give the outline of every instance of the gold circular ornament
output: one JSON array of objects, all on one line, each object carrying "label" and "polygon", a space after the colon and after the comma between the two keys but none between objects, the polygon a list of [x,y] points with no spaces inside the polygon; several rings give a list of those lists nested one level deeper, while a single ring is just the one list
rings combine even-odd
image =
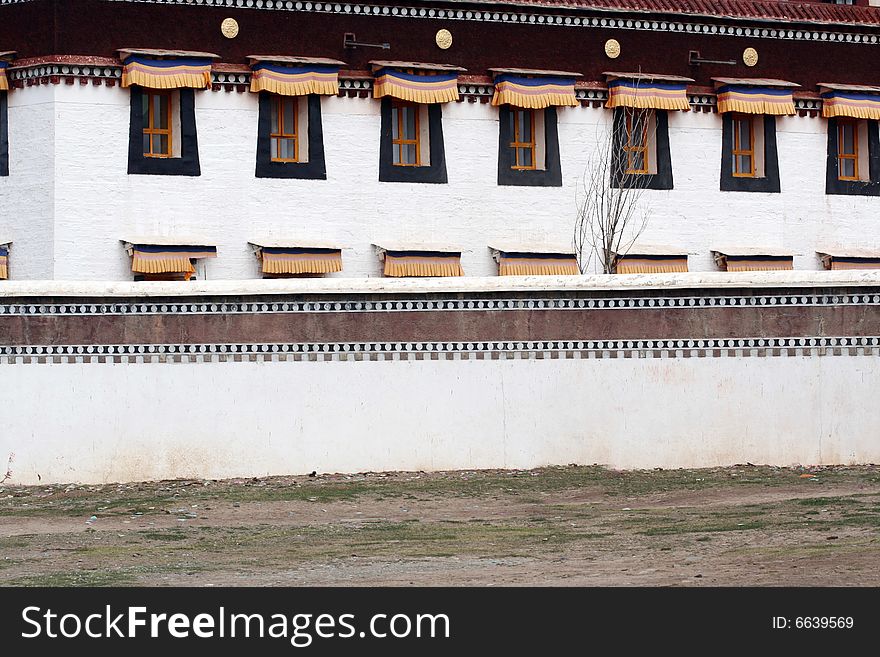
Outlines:
[{"label": "gold circular ornament", "polygon": [[621,47],[619,42],[615,39],[610,39],[606,41],[604,47],[604,51],[607,57],[614,59],[620,55],[621,51]]},{"label": "gold circular ornament", "polygon": [[435,39],[436,45],[441,49],[448,49],[452,46],[453,39],[452,35],[450,31],[446,29],[440,29],[436,34]]},{"label": "gold circular ornament", "polygon": [[758,61],[758,55],[757,51],[753,48],[749,47],[744,50],[742,57],[743,61],[747,66],[752,67],[756,65]]},{"label": "gold circular ornament", "polygon": [[233,18],[227,18],[222,21],[220,30],[224,37],[231,39],[235,38],[239,33],[239,23]]}]

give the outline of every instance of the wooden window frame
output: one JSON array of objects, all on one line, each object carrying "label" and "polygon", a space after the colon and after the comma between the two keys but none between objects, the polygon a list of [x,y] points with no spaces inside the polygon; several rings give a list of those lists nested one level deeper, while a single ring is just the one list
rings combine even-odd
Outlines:
[{"label": "wooden window frame", "polygon": [[[511,169],[516,170],[537,170],[537,154],[535,126],[536,122],[534,109],[520,108],[511,108],[513,120],[513,128],[512,139],[510,146],[514,152],[513,164],[511,165]],[[531,141],[522,141],[519,128],[520,124],[518,114],[527,112],[529,114]],[[531,153],[531,165],[520,164],[520,149],[528,149]]]},{"label": "wooden window frame", "polygon": [[[842,181],[859,181],[859,123],[855,120],[838,119],[837,129],[838,131],[838,150],[837,154],[838,166],[838,179]],[[853,153],[843,153],[843,132],[845,127],[851,127],[853,132]],[[843,168],[841,165],[844,160],[853,160],[853,176],[843,176]]]},{"label": "wooden window frame", "polygon": [[[299,98],[281,95],[276,95],[271,98],[270,115],[270,161],[282,163],[296,163],[300,162],[299,153],[300,148],[299,129]],[[284,126],[284,103],[289,100],[293,103],[292,132],[287,132],[288,127]],[[292,139],[294,143],[294,155],[293,159],[281,157],[281,140]],[[275,111],[278,118],[278,132],[272,132],[271,111]],[[272,149],[272,142],[277,138],[276,148]]]},{"label": "wooden window frame", "polygon": [[[173,117],[172,112],[173,106],[171,90],[163,90],[145,89],[143,93],[146,94],[148,111],[146,125],[143,130],[143,134],[149,138],[150,151],[143,153],[144,157],[150,158],[165,159],[172,158],[174,150],[173,141]],[[168,118],[168,129],[163,129],[154,127],[155,116],[154,115],[154,105],[153,101],[154,97],[160,97],[164,99]],[[167,136],[168,151],[165,153],[153,153],[153,136],[161,136],[163,135]]]},{"label": "wooden window frame", "polygon": [[[755,123],[754,119],[755,115],[735,113],[731,117],[732,121],[733,137],[732,146],[732,173],[733,177],[744,178],[757,178],[757,163],[755,157]],[[739,123],[748,121],[750,132],[749,131],[750,142],[747,149],[742,148],[740,141],[740,136]],[[737,170],[738,158],[743,156],[748,156],[751,164],[751,170],[748,172],[741,172]]]},{"label": "wooden window frame", "polygon": [[[650,120],[650,116],[647,110],[634,110],[632,111],[625,111],[625,133],[624,150],[626,158],[626,165],[625,174],[643,175],[650,173],[648,131]],[[642,127],[642,140],[637,145],[633,137],[634,123],[637,113],[642,119],[644,124]],[[641,152],[642,158],[643,168],[637,169],[633,167],[634,155]]]},{"label": "wooden window frame", "polygon": [[[396,109],[397,121],[397,131],[398,137],[395,139],[392,131],[392,165],[400,167],[417,167],[421,166],[421,155],[420,108],[418,104],[395,99],[392,105],[392,120],[393,122]],[[404,115],[403,108],[412,108],[414,116],[414,139],[405,139],[401,136],[405,134],[403,116]],[[402,155],[404,146],[410,145],[414,146],[415,152],[415,163],[404,163]],[[394,161],[395,149],[398,156],[398,162]]]}]

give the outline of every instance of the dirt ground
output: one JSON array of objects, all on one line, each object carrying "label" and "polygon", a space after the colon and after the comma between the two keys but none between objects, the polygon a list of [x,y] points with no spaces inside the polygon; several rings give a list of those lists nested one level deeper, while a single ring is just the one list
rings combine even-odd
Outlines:
[{"label": "dirt ground", "polygon": [[596,466],[549,467],[530,471],[402,472],[205,481],[168,481],[130,484],[23,487],[0,485],[0,581],[3,585],[292,586],[314,585],[653,586],[880,586],[880,466],[809,468],[784,468],[744,465],[730,468],[617,472]]}]

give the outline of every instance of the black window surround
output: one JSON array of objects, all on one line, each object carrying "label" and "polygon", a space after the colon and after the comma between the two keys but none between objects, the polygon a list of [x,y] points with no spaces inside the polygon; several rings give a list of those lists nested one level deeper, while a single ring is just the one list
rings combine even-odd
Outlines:
[{"label": "black window surround", "polygon": [[838,120],[834,118],[829,118],[828,124],[826,179],[826,194],[839,195],[880,196],[880,132],[877,121],[871,120],[858,120],[867,127],[867,135],[869,172],[868,180],[839,180],[838,139]]},{"label": "black window surround", "polygon": [[720,191],[757,192],[780,193],[780,183],[778,161],[776,133],[776,117],[772,115],[753,115],[757,118],[763,116],[763,132],[764,150],[763,157],[764,177],[737,177],[733,175],[733,121],[730,113],[723,113],[722,118],[722,147],[720,185]]},{"label": "black window surround", "polygon": [[307,99],[308,125],[308,162],[273,162],[271,158],[271,103],[273,94],[264,91],[259,94],[258,136],[255,174],[256,178],[270,178],[326,180],[326,172],[321,109],[321,97],[315,93],[299,99]]},{"label": "black window surround", "polygon": [[511,186],[562,187],[562,177],[557,124],[557,112],[555,107],[548,107],[543,110],[533,110],[544,112],[544,169],[521,170],[512,168],[515,164],[515,154],[510,145],[513,139],[510,116],[511,112],[509,105],[500,105],[499,110],[499,143],[498,166],[498,185]]},{"label": "black window surround", "polygon": [[669,141],[668,114],[667,110],[653,110],[655,126],[654,143],[655,147],[653,152],[649,151],[648,157],[655,157],[657,173],[639,174],[626,174],[624,143],[626,136],[624,121],[626,112],[629,108],[615,108],[613,118],[612,161],[610,186],[616,188],[631,188],[662,190],[673,190],[673,176]]},{"label": "black window surround", "polygon": [[381,99],[379,182],[404,182],[444,184],[448,182],[445,159],[445,148],[442,127],[442,104],[428,104],[428,132],[430,159],[430,166],[397,166],[393,165],[392,122],[392,97],[386,96]]},{"label": "black window surround", "polygon": [[145,157],[143,153],[143,112],[142,108],[143,90],[140,86],[130,86],[131,101],[128,174],[163,175],[200,176],[200,168],[194,104],[194,90],[189,88],[178,89],[179,95],[180,127],[180,157],[164,158]]},{"label": "black window surround", "polygon": [[0,176],[9,176],[8,133],[8,115],[7,92],[0,92]]}]

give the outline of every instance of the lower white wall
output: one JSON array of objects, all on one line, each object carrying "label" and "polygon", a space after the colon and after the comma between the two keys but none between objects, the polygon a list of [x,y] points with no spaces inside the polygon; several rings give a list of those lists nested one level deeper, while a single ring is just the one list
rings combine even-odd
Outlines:
[{"label": "lower white wall", "polygon": [[547,464],[598,463],[618,468],[697,467],[749,462],[774,464],[880,462],[880,407],[876,402],[880,371],[873,356],[790,356],[656,359],[411,360],[314,362],[6,365],[0,385],[5,410],[0,442],[0,459],[14,452],[12,483],[86,482],[91,483],[185,477],[212,478],[300,473],[533,467]]}]

